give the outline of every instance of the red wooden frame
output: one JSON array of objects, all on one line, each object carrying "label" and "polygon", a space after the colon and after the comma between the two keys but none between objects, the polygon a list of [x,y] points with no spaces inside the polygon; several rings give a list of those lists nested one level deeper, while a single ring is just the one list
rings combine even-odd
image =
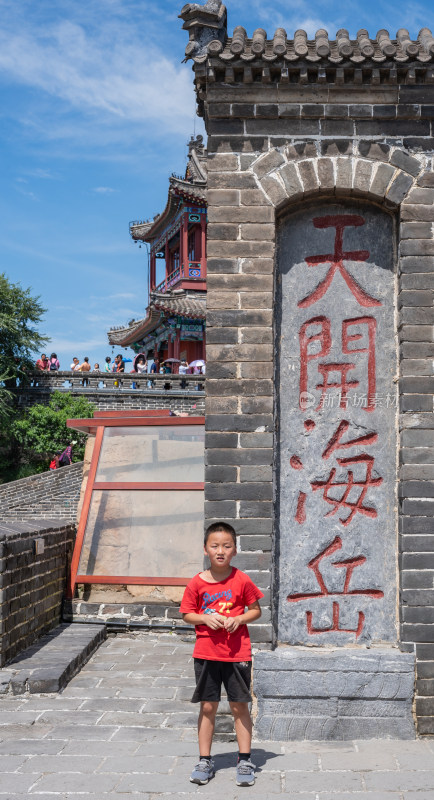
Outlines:
[{"label": "red wooden frame", "polygon": [[194,425],[205,425],[205,417],[178,417],[174,416],[152,417],[146,417],[143,415],[140,417],[117,417],[85,419],[73,419],[67,420],[67,427],[95,435],[98,428],[105,427],[129,427],[152,426]]},{"label": "red wooden frame", "polygon": [[66,421],[68,427],[95,434],[95,441],[80,518],[71,564],[70,574],[66,592],[68,599],[73,599],[75,587],[78,583],[113,584],[185,586],[192,577],[179,577],[175,578],[148,576],[136,576],[82,575],[77,573],[91,504],[93,491],[204,491],[204,482],[97,482],[96,477],[103,440],[105,427],[138,427],[204,425],[205,417],[184,417],[168,416],[169,411],[152,410],[147,412],[136,411],[118,412],[95,412],[95,419],[74,419]]}]

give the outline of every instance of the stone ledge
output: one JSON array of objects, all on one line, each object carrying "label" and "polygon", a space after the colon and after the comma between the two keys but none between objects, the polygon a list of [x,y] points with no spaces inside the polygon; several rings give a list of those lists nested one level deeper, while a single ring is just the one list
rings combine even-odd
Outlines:
[{"label": "stone ledge", "polygon": [[0,671],[0,694],[48,693],[60,691],[90,658],[106,637],[106,625],[62,624],[43,637],[34,645],[26,650],[5,669]]}]

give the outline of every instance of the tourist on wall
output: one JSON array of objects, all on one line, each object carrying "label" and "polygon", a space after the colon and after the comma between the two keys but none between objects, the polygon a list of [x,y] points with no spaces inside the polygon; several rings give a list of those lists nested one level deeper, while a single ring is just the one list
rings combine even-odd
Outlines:
[{"label": "tourist on wall", "polygon": [[70,366],[71,371],[79,371],[80,369],[80,363],[78,357],[73,357],[73,360]]},{"label": "tourist on wall", "polygon": [[61,467],[70,465],[72,462],[72,445],[68,445],[63,452],[59,454],[58,459],[58,466]]},{"label": "tourist on wall", "polygon": [[58,467],[69,466],[72,462],[72,449],[75,444],[77,444],[77,440],[73,440],[62,452],[58,454],[57,458],[58,462]]},{"label": "tourist on wall", "polygon": [[[179,366],[179,374],[184,376],[187,374],[188,370],[188,364],[186,360],[182,360]],[[181,389],[185,389],[187,385],[187,383],[184,378],[181,380],[180,387]]]},{"label": "tourist on wall", "polygon": [[99,363],[96,362],[94,365],[94,369],[93,370],[94,372],[98,372],[100,371],[100,367]]},{"label": "tourist on wall", "polygon": [[47,357],[46,354],[41,354],[41,358],[37,360],[35,365],[38,370],[44,371],[48,371],[49,367],[49,362]]},{"label": "tourist on wall", "polygon": [[113,363],[112,370],[114,372],[118,373],[125,372],[125,365],[121,354],[118,354],[115,358]]},{"label": "tourist on wall", "polygon": [[51,371],[58,371],[60,368],[60,364],[56,354],[52,353],[49,360],[49,365],[48,369]]},{"label": "tourist on wall", "polygon": [[49,467],[50,472],[59,468],[59,461],[60,451],[53,456],[53,457],[50,462]]},{"label": "tourist on wall", "polygon": [[91,370],[91,367],[89,361],[89,357],[85,357],[83,363],[80,365],[79,370],[83,372],[87,372]]},{"label": "tourist on wall", "polygon": [[108,373],[111,372],[112,372],[111,357],[109,356],[108,355],[105,359],[104,372]]},{"label": "tourist on wall", "polygon": [[133,372],[142,373],[146,373],[148,370],[148,366],[146,358],[143,353],[139,353],[134,359],[133,364]]},{"label": "tourist on wall", "polygon": [[[130,371],[133,373],[140,373],[138,374],[146,373],[148,368],[146,358],[143,353],[139,353],[133,360],[133,369]],[[132,389],[136,389],[140,387],[134,382],[132,384]]]},{"label": "tourist on wall", "polygon": [[[152,374],[158,374],[160,371],[160,366],[159,361],[160,360],[157,359],[153,360],[151,365],[148,371]],[[148,384],[148,388],[155,388],[155,381],[149,381]]]}]

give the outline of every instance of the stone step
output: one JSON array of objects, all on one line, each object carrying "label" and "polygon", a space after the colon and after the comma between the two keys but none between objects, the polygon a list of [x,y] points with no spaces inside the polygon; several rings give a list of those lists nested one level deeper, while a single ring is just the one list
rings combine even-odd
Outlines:
[{"label": "stone step", "polygon": [[22,653],[4,669],[0,670],[0,693],[5,694],[9,692],[13,694],[36,693],[50,693],[60,691],[83,666],[107,637],[106,626],[95,624],[73,624],[60,625]]}]

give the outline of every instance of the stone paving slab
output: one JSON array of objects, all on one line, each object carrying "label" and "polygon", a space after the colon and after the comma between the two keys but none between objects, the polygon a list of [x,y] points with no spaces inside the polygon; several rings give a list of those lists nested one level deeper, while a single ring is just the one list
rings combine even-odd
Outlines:
[{"label": "stone paving slab", "polygon": [[400,740],[255,742],[251,757],[258,767],[256,785],[248,789],[235,786],[236,743],[227,739],[215,742],[213,750],[217,771],[215,778],[206,786],[200,787],[189,782],[189,775],[197,760],[196,723],[197,708],[189,702],[193,670],[191,654],[193,645],[175,634],[139,634],[110,636],[61,693],[6,695],[0,696],[0,800],[118,800],[177,800],[196,795],[212,800],[239,800],[248,794],[266,800],[285,796],[291,800],[434,800],[434,739]]}]

